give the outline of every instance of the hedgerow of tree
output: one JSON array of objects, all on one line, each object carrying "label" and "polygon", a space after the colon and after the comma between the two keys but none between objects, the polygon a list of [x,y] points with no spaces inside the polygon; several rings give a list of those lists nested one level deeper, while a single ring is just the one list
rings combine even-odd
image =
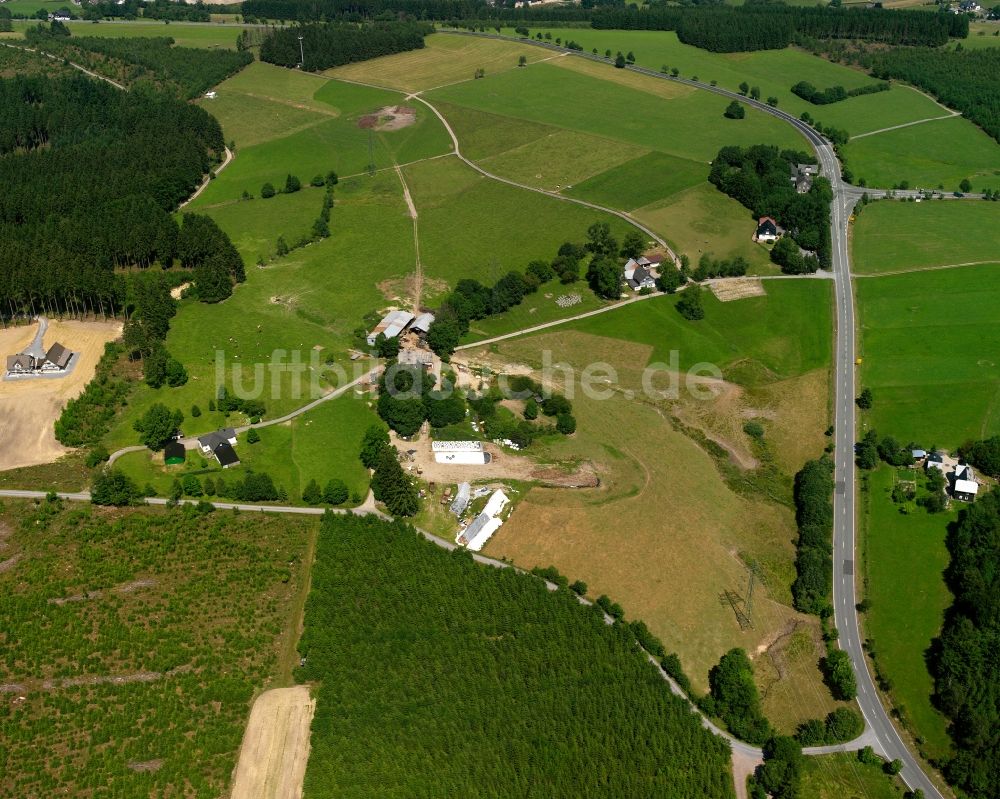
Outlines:
[{"label": "hedgerow of tree", "polygon": [[940,637],[935,643],[931,660],[938,706],[951,721],[949,732],[954,742],[956,755],[944,767],[948,780],[973,799],[986,799],[1000,795],[1000,701],[1000,660],[996,655],[1000,634],[1000,494],[993,490],[962,511],[959,520],[949,531],[947,545],[952,559],[944,575],[955,600],[947,613]]},{"label": "hedgerow of tree", "polygon": [[350,799],[370,796],[373,784],[386,799],[420,796],[504,797],[529,795],[542,784],[551,799],[596,795],[726,798],[734,796],[727,743],[705,731],[684,700],[672,695],[664,679],[637,646],[630,626],[604,623],[603,612],[581,605],[570,590],[548,591],[538,578],[475,564],[467,553],[449,553],[420,538],[409,526],[375,519],[328,515],[323,521],[300,651],[306,664],[296,671],[298,681],[319,685],[305,785],[307,795],[336,795]]},{"label": "hedgerow of tree", "polygon": [[797,549],[795,565],[797,576],[792,586],[794,605],[798,611],[820,615],[828,613],[830,607],[832,587],[832,539],[833,511],[832,498],[833,490],[832,463],[826,458],[808,461],[795,476],[794,495],[798,533]]},{"label": "hedgerow of tree", "polygon": [[303,69],[314,72],[354,62],[367,60],[381,56],[423,48],[425,35],[433,32],[433,27],[422,23],[380,22],[362,25],[336,24],[309,24],[293,27],[271,29],[260,44],[260,57],[263,61],[287,67],[297,67],[304,57]]},{"label": "hedgerow of tree", "polygon": [[[0,796],[85,796],[98,799],[144,796],[181,796],[214,799],[227,791],[253,695],[277,676],[277,652],[281,650],[293,599],[304,582],[304,546],[315,522],[271,515],[137,510],[122,513],[83,506],[63,507],[61,502],[9,503],[0,515],[11,531],[7,545],[24,557],[0,575],[0,639],[5,642],[0,668],[0,684],[23,686],[0,704],[0,728],[4,730]],[[140,674],[151,674],[149,682],[99,683],[94,680]]]}]

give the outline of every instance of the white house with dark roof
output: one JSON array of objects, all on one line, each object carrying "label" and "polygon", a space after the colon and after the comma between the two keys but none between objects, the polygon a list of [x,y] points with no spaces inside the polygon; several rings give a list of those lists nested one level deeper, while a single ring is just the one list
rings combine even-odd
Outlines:
[{"label": "white house with dark roof", "polygon": [[[637,259],[629,258],[624,268],[624,279],[627,285],[634,291],[639,291],[644,288],[655,288],[656,282],[647,265],[642,265]],[[649,264],[648,259],[642,258]]]},{"label": "white house with dark roof", "polygon": [[977,496],[978,490],[978,483],[975,478],[972,468],[966,464],[959,464],[956,468],[953,476],[952,495],[954,499],[966,502],[973,502]]},{"label": "white house with dark roof", "polygon": [[755,235],[755,239],[759,242],[774,242],[780,237],[781,232],[775,220],[769,216],[764,216],[759,218],[758,225]]},{"label": "white house with dark roof", "polygon": [[217,430],[197,438],[201,452],[205,455],[213,455],[224,468],[240,464],[234,448],[237,443],[236,431],[231,427]]}]

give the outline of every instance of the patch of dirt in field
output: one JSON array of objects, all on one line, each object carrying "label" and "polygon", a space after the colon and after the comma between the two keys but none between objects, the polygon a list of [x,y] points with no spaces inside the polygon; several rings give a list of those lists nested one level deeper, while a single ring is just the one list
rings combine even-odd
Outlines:
[{"label": "patch of dirt in field", "polygon": [[164,764],[164,759],[155,759],[153,760],[139,762],[135,761],[129,763],[128,768],[134,772],[139,773],[152,773],[158,771]]},{"label": "patch of dirt in field", "polygon": [[234,775],[231,799],[301,799],[304,774],[309,754],[310,726],[315,707],[315,700],[310,698],[308,686],[295,686],[267,691],[258,697],[252,708]]},{"label": "patch of dirt in field", "polygon": [[444,464],[436,462],[431,447],[432,435],[422,435],[408,441],[401,440],[391,432],[391,441],[401,453],[415,452],[402,461],[404,470],[418,472],[423,480],[436,483],[451,484],[463,481],[498,480],[519,480],[540,482],[546,486],[567,488],[596,487],[600,483],[595,466],[589,462],[575,462],[540,464],[530,457],[505,450],[491,442],[485,442],[482,447],[490,456],[490,462],[482,465]]},{"label": "patch of dirt in field", "polygon": [[399,130],[414,124],[416,120],[416,111],[413,107],[401,106],[386,106],[373,113],[365,115],[359,118],[357,124],[360,129],[370,129],[382,132]]},{"label": "patch of dirt in field", "polygon": [[[93,375],[106,343],[121,335],[122,325],[116,322],[90,322],[50,320],[44,343],[46,349],[57,341],[80,355],[78,363],[70,374],[64,377],[0,381],[0,438],[5,444],[0,450],[0,470],[53,462],[69,450],[56,441],[53,426],[66,402],[80,394]],[[31,341],[37,329],[36,325],[0,330],[0,358],[19,352]]]},{"label": "patch of dirt in field", "polygon": [[[388,279],[378,283],[377,288],[386,300],[391,303],[406,306],[410,304],[416,293],[416,281],[414,275],[402,278]],[[442,295],[450,289],[446,281],[439,279],[423,277],[422,282],[422,295],[427,296]]]},{"label": "patch of dirt in field", "polygon": [[170,296],[176,300],[180,299],[185,289],[187,289],[191,284],[191,282],[185,282],[177,286],[170,290]]},{"label": "patch of dirt in field", "polygon": [[728,302],[752,297],[763,296],[767,293],[761,280],[757,278],[736,278],[713,281],[708,284],[712,292],[721,302]]}]

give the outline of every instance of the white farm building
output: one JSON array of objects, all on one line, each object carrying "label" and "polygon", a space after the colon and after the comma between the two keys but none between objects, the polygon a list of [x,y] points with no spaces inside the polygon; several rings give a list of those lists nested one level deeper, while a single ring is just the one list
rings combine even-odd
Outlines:
[{"label": "white farm building", "polygon": [[431,444],[434,458],[437,463],[449,465],[481,465],[488,464],[491,459],[490,454],[484,451],[482,442],[476,441],[435,441]]},{"label": "white farm building", "polygon": [[494,491],[483,510],[464,530],[460,531],[455,542],[473,551],[480,551],[492,535],[502,526],[503,522],[499,515],[509,503],[509,499],[503,491],[498,489]]}]

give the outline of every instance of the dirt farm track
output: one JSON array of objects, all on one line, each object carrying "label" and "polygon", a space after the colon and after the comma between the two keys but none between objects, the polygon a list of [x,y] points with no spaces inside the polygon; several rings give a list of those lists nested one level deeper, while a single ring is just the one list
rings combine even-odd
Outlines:
[{"label": "dirt farm track", "polygon": [[[68,451],[55,440],[53,425],[66,402],[79,395],[94,375],[96,365],[106,344],[121,334],[121,323],[66,321],[50,320],[44,343],[46,349],[57,341],[80,355],[78,364],[67,377],[20,380],[0,380],[0,434],[6,445],[0,449],[0,470],[52,462]],[[19,352],[31,342],[37,329],[37,324],[0,330],[0,369],[5,368],[6,357]]]}]

